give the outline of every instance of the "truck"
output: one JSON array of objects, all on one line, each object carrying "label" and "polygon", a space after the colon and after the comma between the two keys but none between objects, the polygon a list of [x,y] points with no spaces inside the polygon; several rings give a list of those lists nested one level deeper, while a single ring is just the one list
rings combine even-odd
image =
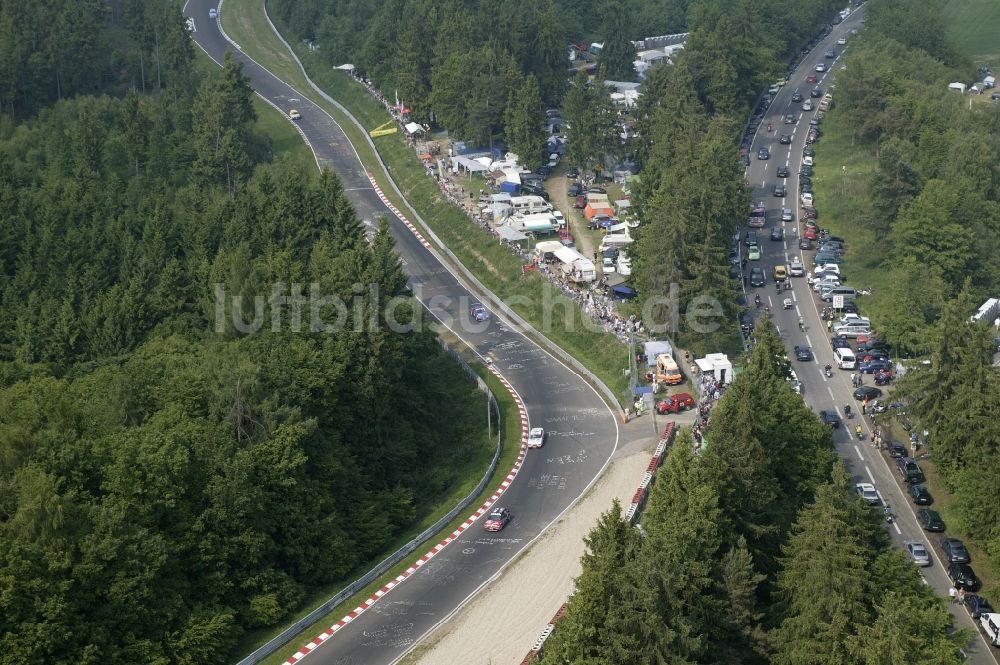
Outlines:
[{"label": "truck", "polygon": [[747,223],[748,227],[755,228],[763,228],[766,224],[766,207],[763,202],[758,202],[752,206]]},{"label": "truck", "polygon": [[665,353],[656,355],[656,372],[655,381],[671,385],[681,384],[684,380],[679,367],[673,357],[668,354]]}]

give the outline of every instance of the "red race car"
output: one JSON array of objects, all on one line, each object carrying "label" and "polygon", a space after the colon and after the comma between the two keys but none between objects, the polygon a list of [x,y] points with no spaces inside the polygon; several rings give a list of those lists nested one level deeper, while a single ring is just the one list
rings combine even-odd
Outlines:
[{"label": "red race car", "polygon": [[673,413],[678,413],[695,406],[695,401],[688,393],[680,393],[668,397],[664,400],[656,404],[656,410],[658,414]]},{"label": "red race car", "polygon": [[508,509],[504,508],[495,508],[488,516],[484,526],[485,531],[492,532],[499,532],[508,524],[511,519],[511,515]]}]

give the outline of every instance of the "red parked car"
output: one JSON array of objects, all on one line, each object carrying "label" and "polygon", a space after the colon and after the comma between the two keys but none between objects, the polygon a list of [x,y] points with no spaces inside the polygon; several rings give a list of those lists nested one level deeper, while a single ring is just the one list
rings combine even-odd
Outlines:
[{"label": "red parked car", "polygon": [[678,413],[694,406],[695,402],[691,395],[684,393],[680,393],[671,396],[662,401],[657,403],[655,408],[658,414],[673,413]]},{"label": "red parked car", "polygon": [[575,200],[574,208],[579,209],[583,209],[587,207],[586,195],[578,195]]},{"label": "red parked car", "polygon": [[816,227],[812,226],[806,226],[802,232],[802,237],[811,240],[817,240],[817,234]]}]

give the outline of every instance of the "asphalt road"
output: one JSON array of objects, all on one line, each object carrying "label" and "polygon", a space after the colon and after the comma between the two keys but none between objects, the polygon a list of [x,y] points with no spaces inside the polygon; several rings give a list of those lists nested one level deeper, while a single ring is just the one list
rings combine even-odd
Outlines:
[{"label": "asphalt road", "polygon": [[[437,317],[453,319],[452,330],[484,356],[493,356],[495,366],[519,393],[526,407],[531,427],[544,426],[548,434],[544,448],[529,451],[519,474],[498,503],[512,510],[513,522],[499,534],[486,534],[478,522],[382,599],[306,656],[307,664],[372,665],[395,662],[462,605],[569,507],[601,473],[618,444],[618,417],[581,377],[494,314],[486,326],[463,325],[470,301],[480,300],[452,273],[433,251],[427,248],[386,208],[371,186],[365,170],[341,128],[302,91],[294,90],[228,44],[208,12],[215,2],[190,0],[183,11],[195,20],[194,41],[218,64],[228,49],[242,64],[256,92],[285,112],[294,107],[303,114],[299,126],[315,153],[318,163],[335,170],[360,218],[372,223],[383,215],[388,217],[412,288]],[[470,221],[470,233],[481,233]]]},{"label": "asphalt road", "polygon": [[[793,103],[790,98],[797,89],[809,100],[809,91],[818,86],[827,92],[842,63],[841,55],[850,45],[850,30],[861,27],[863,7],[835,28],[803,61],[775,97],[752,143],[747,178],[754,191],[754,200],[766,202],[768,226],[758,231],[763,260],[749,262],[748,267],[763,267],[768,278],[767,287],[747,290],[750,301],[756,292],[770,311],[791,359],[794,346],[808,346],[815,354],[812,362],[793,361],[795,370],[804,387],[803,398],[813,410],[836,410],[845,424],[835,431],[836,450],[854,476],[854,482],[871,482],[896,515],[894,523],[887,526],[895,546],[902,548],[907,541],[921,541],[930,548],[942,535],[925,533],[917,523],[914,508],[883,453],[877,451],[866,441],[872,423],[860,417],[860,404],[853,399],[850,371],[836,369],[828,333],[819,313],[823,305],[813,293],[804,278],[792,278],[793,289],[778,295],[771,277],[771,267],[788,263],[792,256],[800,257],[807,271],[813,267],[813,252],[798,250],[801,206],[798,197],[798,174],[809,128],[809,120],[817,112],[820,99],[813,99],[814,110],[803,113],[800,103]],[[970,662],[979,665],[997,665],[997,659],[965,609],[951,605],[958,627],[975,629],[978,636],[966,650]],[[921,575],[945,599],[951,584],[936,550],[932,565],[921,569]],[[782,223],[779,216],[781,207],[790,207],[796,211],[796,221]],[[769,241],[770,227],[782,226],[786,235],[783,242]],[[866,439],[858,442],[852,430],[858,422],[863,422]],[[773,197],[773,186],[785,184],[788,194],[783,198]],[[791,177],[779,179],[776,174],[778,166],[788,166]],[[761,147],[770,148],[770,160],[759,160],[756,155]],[[844,419],[844,406],[850,404],[857,415],[851,420]],[[791,145],[780,145],[779,136],[793,132]],[[817,164],[823,159],[821,136],[815,147]],[[827,363],[835,367],[833,377],[828,379],[822,370]],[[784,310],[782,302],[791,293],[794,309]],[[818,198],[816,205],[822,227],[823,200]],[[794,125],[784,124],[783,117],[793,114],[797,120]],[[823,57],[828,49],[836,50],[837,58],[833,60]],[[815,66],[821,62],[831,71],[816,73]],[[847,46],[837,46],[836,41],[844,35],[848,38]],[[817,74],[818,83],[805,83],[805,77]],[[805,323],[805,331],[799,331],[798,319],[801,315]],[[852,284],[847,273],[848,283],[856,288],[873,285]],[[866,385],[873,385],[872,375],[866,375]],[[772,123],[773,133],[766,130],[767,122]]]}]

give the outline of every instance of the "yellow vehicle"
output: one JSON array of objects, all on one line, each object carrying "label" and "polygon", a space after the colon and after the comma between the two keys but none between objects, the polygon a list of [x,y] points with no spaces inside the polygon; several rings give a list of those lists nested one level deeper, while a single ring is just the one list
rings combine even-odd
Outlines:
[{"label": "yellow vehicle", "polygon": [[397,128],[393,119],[368,132],[372,138],[393,134],[397,132]]},{"label": "yellow vehicle", "polygon": [[660,354],[656,356],[656,381],[670,385],[676,385],[682,383],[684,380],[680,370],[676,362],[670,354]]},{"label": "yellow vehicle", "polygon": [[775,281],[785,281],[788,277],[788,268],[784,265],[775,265],[773,268],[773,277]]}]

